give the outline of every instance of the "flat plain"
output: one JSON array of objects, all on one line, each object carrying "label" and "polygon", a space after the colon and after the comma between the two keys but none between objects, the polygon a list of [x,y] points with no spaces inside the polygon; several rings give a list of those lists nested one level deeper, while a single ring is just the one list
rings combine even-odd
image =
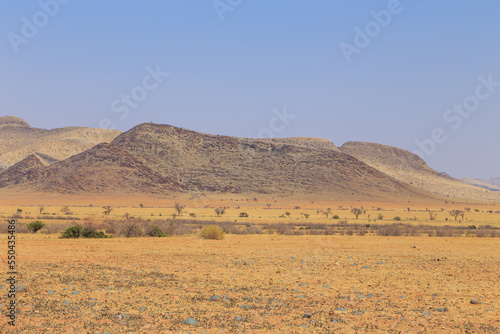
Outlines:
[{"label": "flat plain", "polygon": [[[5,317],[0,322],[0,332],[19,333],[221,333],[357,333],[498,333],[500,326],[500,238],[480,238],[472,234],[457,237],[405,236],[381,236],[368,229],[366,234],[309,235],[308,230],[297,226],[317,223],[336,224],[335,215],[350,224],[394,224],[393,217],[399,216],[403,224],[424,225],[477,226],[488,225],[498,228],[500,215],[494,204],[441,203],[356,203],[273,200],[269,198],[227,198],[202,201],[186,198],[156,199],[79,199],[69,206],[72,215],[64,215],[59,211],[70,203],[47,197],[41,215],[39,205],[29,205],[30,199],[26,202],[2,203],[0,214],[4,220],[22,210],[18,220],[21,225],[39,218],[48,225],[36,234],[18,233],[17,246],[20,276],[19,281],[27,290],[18,294],[18,315],[16,330],[10,330]],[[265,231],[265,223],[292,224],[302,235],[269,234],[247,235],[226,234],[224,240],[204,240],[193,234],[161,238],[59,239],[53,227],[104,221],[108,219],[121,220],[127,214],[146,219],[175,221],[173,205],[177,201],[187,204],[182,218],[221,223],[228,221],[259,226]],[[464,205],[471,209],[458,221],[446,213],[454,208],[463,209]],[[349,209],[355,206],[367,209],[357,220]],[[113,211],[108,215],[102,214],[104,202],[113,205]],[[226,215],[215,217],[216,206],[227,207]],[[436,220],[429,221],[427,208],[438,213]],[[329,219],[319,211],[328,207],[333,208]],[[7,309],[6,293],[2,293],[1,307]],[[239,218],[239,212],[248,212],[249,217]],[[192,317],[194,324],[185,324]],[[385,218],[376,220],[380,213]]]}]

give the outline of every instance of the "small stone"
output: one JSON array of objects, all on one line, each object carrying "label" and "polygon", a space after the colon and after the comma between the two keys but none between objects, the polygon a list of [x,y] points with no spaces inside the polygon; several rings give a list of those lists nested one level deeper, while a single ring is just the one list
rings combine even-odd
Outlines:
[{"label": "small stone", "polygon": [[79,291],[75,291],[70,294],[72,295],[79,295]]},{"label": "small stone", "polygon": [[27,286],[23,284],[19,284],[15,286],[15,289],[17,293],[23,292],[27,291]]},{"label": "small stone", "polygon": [[140,310],[140,312],[142,312],[146,311],[146,307],[141,307]]},{"label": "small stone", "polygon": [[198,325],[198,321],[196,321],[196,320],[192,318],[188,318],[185,322],[186,325],[191,325],[196,326]]},{"label": "small stone", "polygon": [[308,284],[304,283],[300,283],[299,286],[308,286]]},{"label": "small stone", "polygon": [[53,290],[49,290],[48,293],[48,294],[52,294],[55,292]]},{"label": "small stone", "polygon": [[324,286],[323,284],[323,288],[332,288],[330,286],[325,284]]},{"label": "small stone", "polygon": [[474,304],[480,304],[480,303],[477,299],[473,299],[469,301],[471,302],[469,303]]},{"label": "small stone", "polygon": [[306,296],[304,295],[297,295],[297,298],[306,298]]},{"label": "small stone", "polygon": [[240,308],[245,309],[249,309],[252,307],[250,305],[244,304],[240,306]]},{"label": "small stone", "polygon": [[237,321],[244,321],[244,318],[240,316],[237,316],[232,320]]},{"label": "small stone", "polygon": [[371,293],[366,296],[368,298],[372,298],[375,296]]},{"label": "small stone", "polygon": [[365,298],[365,296],[363,295],[357,295],[356,298]]},{"label": "small stone", "polygon": [[301,317],[304,318],[311,318],[312,316],[312,314],[310,313],[303,313],[305,314]]},{"label": "small stone", "polygon": [[364,266],[361,268],[366,269],[370,269],[370,267],[368,266]]},{"label": "small stone", "polygon": [[435,309],[437,310],[435,311],[442,312],[448,312],[448,308],[446,307],[442,308]]},{"label": "small stone", "polygon": [[208,299],[211,301],[216,301],[221,299],[221,297],[217,295],[215,295],[211,297]]}]

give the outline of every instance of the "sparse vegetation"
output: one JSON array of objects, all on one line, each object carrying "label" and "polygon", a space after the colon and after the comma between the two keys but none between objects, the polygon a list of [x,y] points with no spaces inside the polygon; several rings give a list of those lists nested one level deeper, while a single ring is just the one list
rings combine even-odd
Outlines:
[{"label": "sparse vegetation", "polygon": [[458,216],[462,216],[463,218],[464,211],[460,210],[452,210],[448,212],[450,213],[449,214],[455,218],[455,222],[457,220]]},{"label": "sparse vegetation", "polygon": [[240,212],[239,217],[249,217],[248,213],[244,212]]},{"label": "sparse vegetation", "polygon": [[153,226],[147,233],[148,236],[153,237],[167,237],[167,235],[163,233],[163,232],[160,227],[156,226]]},{"label": "sparse vegetation", "polygon": [[104,209],[104,215],[110,215],[110,214],[112,211],[113,210],[111,206],[105,206],[101,207]]},{"label": "sparse vegetation", "polygon": [[181,216],[183,211],[184,211],[185,207],[185,206],[179,203],[175,203],[174,206],[175,211],[176,209],[176,214],[177,216]]},{"label": "sparse vegetation", "polygon": [[219,217],[225,214],[225,208],[221,207],[217,208],[214,209],[214,210],[216,214],[217,217]]},{"label": "sparse vegetation", "polygon": [[356,219],[358,219],[358,216],[362,214],[364,212],[360,209],[358,208],[354,208],[350,210],[352,211],[351,212],[355,215]]}]

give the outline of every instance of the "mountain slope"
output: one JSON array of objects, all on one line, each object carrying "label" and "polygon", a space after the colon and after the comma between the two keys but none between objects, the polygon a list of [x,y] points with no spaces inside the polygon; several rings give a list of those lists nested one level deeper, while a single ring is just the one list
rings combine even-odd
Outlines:
[{"label": "mountain slope", "polygon": [[[45,192],[72,193],[110,193],[133,192],[140,188],[142,193],[161,193],[173,190],[178,190],[179,186],[170,178],[162,176],[147,166],[135,156],[110,144],[103,143],[96,146],[91,149],[49,166],[41,166],[38,161],[38,167],[30,168],[23,167],[34,158],[29,157],[0,174],[0,188],[17,186],[19,188]],[[14,177],[23,173],[28,176],[20,179]]]},{"label": "mountain slope", "polygon": [[121,133],[121,131],[101,129],[96,129],[81,127],[71,127],[49,130],[34,128],[30,127],[28,123],[21,119],[13,116],[0,117],[0,172],[31,155],[36,154],[46,164],[52,164],[89,149],[98,144],[104,142],[110,142]]},{"label": "mountain slope", "polygon": [[469,185],[442,174],[427,166],[425,162],[421,158],[414,154],[405,150],[380,144],[361,142],[347,142],[339,149],[345,153],[351,155],[395,179],[412,186],[417,187],[435,194],[463,199],[480,200],[499,200],[500,196],[490,191]]}]

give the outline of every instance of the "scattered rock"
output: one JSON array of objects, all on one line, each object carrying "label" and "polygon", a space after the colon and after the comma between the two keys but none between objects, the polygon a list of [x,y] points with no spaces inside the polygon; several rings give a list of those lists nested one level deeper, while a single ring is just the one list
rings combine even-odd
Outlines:
[{"label": "scattered rock", "polygon": [[196,320],[192,318],[188,318],[185,322],[186,325],[191,325],[196,326],[198,325],[198,321],[196,321]]},{"label": "scattered rock", "polygon": [[15,286],[15,289],[17,293],[24,292],[28,291],[27,290],[27,286],[23,284],[19,284]]},{"label": "scattered rock", "polygon": [[469,303],[474,304],[480,304],[480,303],[477,299],[473,299],[469,301],[471,302]]},{"label": "scattered rock", "polygon": [[240,308],[245,309],[249,309],[252,307],[250,305],[244,304],[240,306]]},{"label": "scattered rock", "polygon": [[303,313],[305,314],[301,317],[304,318],[312,318],[312,314],[310,313]]},{"label": "scattered rock", "polygon": [[443,307],[445,308],[440,308],[436,309],[436,311],[441,312],[448,312],[449,311],[447,307]]},{"label": "scattered rock", "polygon": [[211,301],[217,301],[221,299],[221,297],[217,295],[214,295],[208,299]]},{"label": "scattered rock", "polygon": [[240,316],[237,316],[232,320],[237,321],[244,321],[244,318]]}]

